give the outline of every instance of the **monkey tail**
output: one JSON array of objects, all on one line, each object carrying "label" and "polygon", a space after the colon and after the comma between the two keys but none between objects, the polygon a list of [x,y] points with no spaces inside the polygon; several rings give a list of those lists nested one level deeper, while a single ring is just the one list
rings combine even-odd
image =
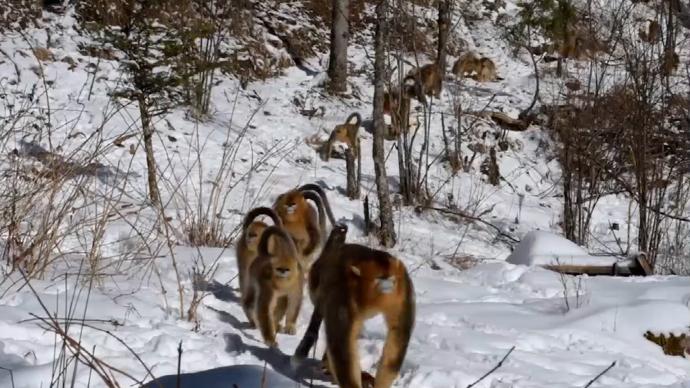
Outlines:
[{"label": "monkey tail", "polygon": [[293,257],[297,257],[297,250],[293,240],[290,236],[282,227],[276,226],[270,226],[264,230],[261,236],[258,247],[258,254],[261,256],[272,256],[268,251],[268,246],[269,238],[274,235],[279,238],[283,240],[283,246],[287,248],[289,254]]},{"label": "monkey tail", "polygon": [[336,223],[330,233],[326,244],[323,249],[323,252],[329,253],[330,250],[336,250],[340,248],[345,242],[348,229],[347,225],[340,223]]},{"label": "monkey tail", "polygon": [[354,117],[355,121],[353,124],[357,126],[358,128],[361,124],[362,120],[361,115],[357,112],[352,112],[348,117],[346,121],[347,124],[351,123],[350,122]]},{"label": "monkey tail", "polygon": [[322,187],[318,185],[313,183],[309,183],[302,186],[297,190],[302,191],[308,190],[317,192],[321,198],[321,202],[330,221],[333,227],[336,223],[335,218],[325,192]]},{"label": "monkey tail", "polygon": [[321,261],[326,267],[339,264],[336,262],[332,262],[333,258],[337,258],[340,257],[339,251],[345,244],[345,240],[347,237],[347,225],[343,224],[335,224],[324,245],[320,255],[317,261]]},{"label": "monkey tail", "polygon": [[323,201],[321,196],[318,192],[311,190],[301,190],[302,193],[305,199],[309,199],[313,201],[316,205],[318,213],[319,221],[319,226],[322,232],[325,233],[326,227],[326,217],[324,209]]},{"label": "monkey tail", "polygon": [[307,357],[309,352],[316,342],[317,343],[319,331],[323,318],[317,307],[315,305],[308,327],[291,360],[292,365],[296,366]]},{"label": "monkey tail", "polygon": [[243,230],[246,230],[249,225],[254,221],[254,219],[261,215],[269,216],[273,222],[277,226],[282,227],[282,222],[274,210],[268,207],[258,207],[249,211],[246,215],[243,222]]}]

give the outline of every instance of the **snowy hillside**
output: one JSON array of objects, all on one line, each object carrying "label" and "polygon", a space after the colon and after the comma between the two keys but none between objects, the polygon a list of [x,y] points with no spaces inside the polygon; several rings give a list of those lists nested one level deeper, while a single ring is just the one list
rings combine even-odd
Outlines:
[{"label": "snowy hillside", "polygon": [[[297,374],[288,361],[306,328],[313,306],[305,297],[296,336],[278,335],[279,350],[266,348],[257,329],[250,329],[240,305],[234,244],[224,249],[191,245],[187,231],[194,214],[211,214],[231,241],[246,210],[272,204],[278,195],[303,183],[316,182],[325,188],[337,219],[349,226],[348,240],[375,247],[377,238],[364,236],[363,203],[366,195],[377,215],[371,134],[361,129],[362,163],[362,199],[347,199],[345,162],[339,158],[324,162],[306,140],[321,137],[355,110],[370,118],[373,97],[370,37],[363,33],[349,49],[351,98],[332,97],[322,89],[327,52],[306,59],[306,67],[319,70],[315,75],[291,65],[280,76],[249,82],[245,89],[232,76],[220,75],[211,99],[212,114],[198,121],[183,106],[155,119],[154,143],[166,224],[157,223],[158,212],[147,199],[147,166],[139,128],[139,111],[135,103],[122,104],[110,95],[122,83],[117,60],[88,56],[80,46],[89,40],[77,31],[73,9],[63,14],[45,14],[44,27],[0,35],[0,102],[3,185],[29,185],[34,178],[65,161],[77,160],[83,168],[55,192],[48,185],[28,200],[27,213],[36,221],[16,226],[38,234],[57,213],[64,219],[65,236],[59,247],[36,253],[52,257],[39,276],[27,283],[20,272],[5,268],[0,285],[0,387],[44,388],[63,380],[75,387],[104,387],[98,369],[124,386],[140,386],[159,376],[164,387],[175,387],[180,345],[183,387],[259,387],[269,369],[267,386],[333,386],[314,360]],[[484,118],[471,129],[462,151],[471,156],[473,147],[498,145],[497,133],[504,132],[506,148],[498,154],[502,182],[494,187],[480,171],[486,155],[480,155],[455,176],[444,162],[429,166],[429,192],[436,193],[429,207],[448,211],[404,207],[396,197],[394,215],[399,243],[390,251],[404,261],[415,285],[418,320],[396,387],[465,387],[481,378],[507,356],[501,366],[475,386],[480,387],[583,387],[613,364],[592,387],[690,387],[690,359],[665,355],[660,347],[644,338],[645,332],[682,334],[690,330],[690,278],[679,276],[654,276],[643,278],[577,277],[504,262],[519,240],[533,229],[561,233],[562,194],[559,182],[561,171],[551,133],[535,124],[524,131],[503,131]],[[470,23],[456,9],[452,34],[469,48],[494,59],[502,80],[484,83],[447,79],[430,124],[430,158],[443,158],[441,112],[448,127],[457,128],[456,104],[471,112],[488,107],[514,117],[532,101],[535,80],[529,55],[514,55],[503,39],[496,13]],[[618,252],[618,238],[634,230],[628,198],[614,193],[602,198],[593,218],[594,252]],[[359,343],[362,369],[374,373],[386,333],[381,318],[367,322]],[[398,191],[398,165],[394,142],[386,142],[387,166],[392,192]],[[181,318],[198,295],[206,295],[200,302],[196,323]],[[517,5],[509,0],[501,12],[504,18],[516,17]],[[68,332],[76,342],[64,347],[55,328]],[[36,47],[50,47],[51,58],[38,61]],[[3,261],[14,243],[3,235]],[[557,94],[548,78],[541,84],[546,94]],[[93,369],[82,364],[85,358],[99,361]],[[320,339],[314,359],[319,359],[325,343]],[[573,247],[547,246],[549,253]],[[303,112],[314,109],[324,113],[310,117]],[[457,213],[482,218],[477,223]]]}]

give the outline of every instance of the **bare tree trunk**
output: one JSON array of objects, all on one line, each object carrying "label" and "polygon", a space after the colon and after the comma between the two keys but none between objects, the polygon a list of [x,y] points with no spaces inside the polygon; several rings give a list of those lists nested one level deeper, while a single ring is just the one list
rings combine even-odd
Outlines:
[{"label": "bare tree trunk", "polygon": [[153,130],[150,115],[145,101],[145,97],[141,96],[138,100],[143,136],[146,159],[148,179],[148,184],[149,198],[153,206],[157,208],[161,204],[159,191],[157,183],[157,172],[152,140],[153,134]]},{"label": "bare tree trunk", "polygon": [[686,5],[682,0],[671,0],[670,3],[672,5],[672,9],[677,16],[681,25],[686,29],[690,29],[690,1],[688,1]]},{"label": "bare tree trunk", "polygon": [[392,207],[385,164],[384,147],[385,124],[383,116],[383,108],[385,65],[385,38],[387,27],[387,0],[381,0],[376,7],[377,22],[375,36],[374,105],[373,114],[375,127],[373,146],[373,155],[379,205],[380,229],[379,233],[380,243],[386,247],[393,247],[396,242]]},{"label": "bare tree trunk", "polygon": [[348,24],[349,12],[349,0],[332,0],[332,19],[331,38],[330,55],[328,73],[330,80],[330,91],[337,93],[345,92],[347,89],[347,51],[349,35],[349,28]]},{"label": "bare tree trunk", "polygon": [[347,182],[347,194],[349,199],[353,200],[359,198],[360,192],[358,182],[358,173],[355,156],[350,148],[347,148],[345,155],[346,162]]},{"label": "bare tree trunk", "polygon": [[445,74],[446,64],[446,49],[449,30],[450,22],[451,0],[439,0],[438,5],[438,35],[437,58],[437,65],[441,71],[441,75]]},{"label": "bare tree trunk", "polygon": [[359,150],[357,154],[357,178],[356,182],[357,192],[357,196],[359,197],[361,193],[361,179],[362,175],[361,170],[362,163],[361,162],[361,154],[362,156],[360,139],[358,137],[357,140],[357,149]]},{"label": "bare tree trunk", "polygon": [[412,145],[415,136],[410,137],[409,119],[410,109],[410,99],[406,97],[401,97],[398,109],[396,115],[399,126],[398,146],[399,162],[400,189],[405,205],[410,205],[414,204],[414,192],[413,188],[414,174],[414,165],[412,161]]}]

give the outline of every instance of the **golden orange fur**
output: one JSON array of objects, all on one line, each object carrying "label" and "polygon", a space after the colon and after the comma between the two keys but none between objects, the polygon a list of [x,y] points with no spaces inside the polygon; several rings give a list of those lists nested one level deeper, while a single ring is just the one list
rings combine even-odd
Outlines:
[{"label": "golden orange fur", "polygon": [[453,65],[452,72],[456,77],[470,77],[480,82],[484,82],[495,81],[497,78],[496,67],[493,61],[486,57],[481,57],[472,52],[468,52],[459,58]]},{"label": "golden orange fur", "polygon": [[401,134],[406,133],[409,129],[409,125],[406,124],[410,109],[410,99],[413,94],[414,85],[409,85],[404,88],[408,91],[401,94],[399,89],[393,89],[384,93],[383,109],[383,113],[390,116],[391,120],[391,124],[384,136],[386,140],[396,140]]},{"label": "golden orange fur", "polygon": [[404,80],[406,84],[411,81],[415,81],[416,92],[416,96],[419,101],[426,104],[426,98],[423,96],[433,96],[440,99],[442,88],[443,72],[438,65],[434,62],[425,65],[418,69],[414,69],[410,71]]},{"label": "golden orange fur", "polygon": [[357,339],[365,321],[379,314],[384,316],[388,331],[375,379],[374,388],[389,388],[397,376],[405,356],[415,319],[415,297],[412,283],[402,262],[388,253],[355,244],[344,244],[344,236],[347,229],[342,227],[334,227],[325,248],[309,274],[309,292],[315,307],[308,329],[294,356],[295,361],[303,359],[314,344],[321,321],[325,323],[328,366],[339,387],[361,388],[363,377],[368,376],[362,373],[358,354]]},{"label": "golden orange fur", "polygon": [[[252,322],[259,328],[265,343],[272,347],[277,346],[276,339],[276,332],[281,331],[287,334],[295,334],[296,330],[295,326],[302,302],[304,276],[293,241],[286,231],[276,226],[270,226],[263,231],[258,249],[258,255],[249,268],[249,276],[245,294],[242,299],[243,308]],[[274,237],[272,251],[269,253],[268,244],[270,237]],[[281,327],[280,322],[285,315],[285,325]]]},{"label": "golden orange fur", "polygon": [[651,44],[656,43],[659,39],[661,33],[661,29],[660,25],[657,21],[653,20],[649,20],[647,24],[646,28],[640,28],[638,32],[640,39],[645,42]]},{"label": "golden orange fur", "polygon": [[[344,124],[340,124],[335,126],[325,146],[323,157],[325,161],[329,161],[334,142],[338,141],[347,144],[348,148],[353,151],[353,156],[357,157],[359,152],[357,137],[361,123],[361,117],[359,113],[355,112],[349,115]],[[354,122],[350,123],[353,118]]]},{"label": "golden orange fur", "polygon": [[[326,233],[326,226],[324,212],[328,215],[332,224],[335,222],[330,205],[323,190],[316,184],[307,184],[298,189],[282,194],[276,199],[273,208],[280,218],[286,231],[290,234],[295,243],[302,267],[307,272],[317,249],[321,246]],[[307,203],[307,196],[315,202],[316,210]]]},{"label": "golden orange fur", "polygon": [[669,76],[673,74],[677,70],[680,63],[678,54],[672,50],[666,50],[662,56],[661,71],[664,76]]},{"label": "golden orange fur", "polygon": [[255,221],[256,218],[262,215],[268,216],[276,226],[282,226],[281,221],[275,211],[267,207],[258,207],[249,211],[245,217],[243,223],[242,232],[236,246],[236,252],[238,271],[240,293],[244,294],[248,275],[249,267],[258,254],[257,252],[260,239],[263,232],[269,225],[261,221]]}]

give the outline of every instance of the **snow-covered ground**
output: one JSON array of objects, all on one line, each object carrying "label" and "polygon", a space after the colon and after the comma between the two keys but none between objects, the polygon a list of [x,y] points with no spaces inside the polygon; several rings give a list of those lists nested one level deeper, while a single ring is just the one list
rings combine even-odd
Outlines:
[{"label": "snow-covered ground", "polygon": [[[659,347],[643,338],[644,331],[683,332],[690,326],[688,278],[672,277],[628,278],[585,278],[580,282],[568,279],[570,311],[566,311],[562,280],[558,274],[535,267],[518,266],[499,261],[489,261],[465,271],[448,268],[437,271],[421,268],[412,272],[417,298],[417,323],[397,387],[465,387],[496,365],[511,347],[515,348],[503,365],[479,385],[486,387],[581,387],[612,363],[617,363],[599,382],[597,386],[619,387],[690,387],[689,360],[664,355]],[[213,291],[200,310],[201,328],[194,333],[192,325],[164,312],[159,288],[154,285],[138,287],[124,281],[115,286],[98,287],[91,292],[86,310],[84,301],[71,307],[92,326],[109,331],[126,343],[157,376],[176,374],[177,367],[177,347],[181,340],[183,349],[181,371],[186,373],[236,365],[259,365],[296,379],[306,387],[313,378],[317,386],[326,384],[316,366],[296,376],[288,361],[308,321],[311,306],[305,302],[297,336],[278,335],[280,351],[268,350],[256,330],[249,329],[237,300],[236,284],[224,285],[235,275],[233,254],[222,254],[220,274],[208,288]],[[4,297],[0,313],[1,366],[12,370],[16,387],[45,387],[51,375],[55,337],[32,322],[22,322],[30,312],[43,315],[35,297],[24,290]],[[81,334],[84,341],[105,361],[142,380],[147,376],[146,370],[120,342],[99,330],[86,327]],[[367,323],[360,340],[362,368],[373,372],[385,335],[383,321],[375,319]],[[85,288],[37,280],[33,285],[50,311],[61,317],[65,315],[64,301]],[[77,386],[86,386],[90,372],[81,366],[76,372]],[[170,289],[174,289],[174,279],[169,266],[163,266]],[[9,374],[0,374],[0,387],[11,387]],[[197,377],[223,376],[223,372],[209,371]],[[408,265],[414,268],[416,258],[405,255]],[[317,355],[323,351],[320,342]]]},{"label": "snow-covered ground", "polygon": [[[123,216],[107,223],[102,244],[103,277],[75,276],[86,264],[78,254],[59,261],[29,288],[16,272],[6,278],[0,289],[0,387],[49,387],[60,350],[56,338],[35,316],[84,318],[84,325],[72,324],[69,330],[92,354],[125,373],[113,373],[123,387],[141,381],[177,373],[179,343],[182,348],[181,373],[204,372],[187,376],[190,386],[258,386],[267,368],[271,387],[290,386],[282,377],[288,377],[305,386],[330,386],[316,367],[296,376],[288,361],[307,324],[312,305],[305,300],[296,336],[278,335],[279,351],[266,349],[257,330],[250,330],[238,302],[234,249],[187,247],[178,229],[172,233],[179,244],[174,251],[187,303],[192,295],[191,267],[217,260],[218,268],[211,281],[195,286],[209,293],[199,309],[199,326],[178,318],[177,281],[170,254],[163,250],[152,260],[117,261],[143,245],[138,228],[152,223],[156,213],[146,204],[146,166],[139,135],[125,140],[123,148],[110,145],[117,137],[137,132],[137,109],[131,105],[118,110],[107,95],[121,79],[115,62],[101,61],[90,91],[95,59],[78,54],[77,43],[84,40],[71,29],[71,14],[51,20],[54,62],[43,62],[39,71],[28,45],[45,46],[45,34],[38,30],[23,37],[10,34],[0,38],[0,47],[11,56],[21,73],[19,78],[11,61],[0,62],[0,81],[5,97],[0,104],[7,113],[9,105],[22,106],[34,85],[38,91],[35,106],[52,111],[52,142],[66,155],[96,133],[106,146],[97,161],[130,173],[117,206]],[[690,387],[690,360],[664,355],[660,348],[642,337],[647,330],[680,333],[690,329],[690,279],[682,277],[614,278],[565,277],[539,268],[505,263],[512,244],[489,227],[451,218],[429,211],[419,214],[409,208],[395,208],[395,218],[399,241],[393,252],[404,260],[415,284],[417,299],[417,325],[396,387],[465,387],[489,371],[514,347],[503,366],[482,381],[478,387],[581,387],[614,362],[614,366],[594,385],[602,387]],[[354,110],[370,115],[372,89],[365,75],[352,78],[353,85],[363,93],[363,100],[341,100],[323,95],[318,87],[324,75],[311,76],[296,68],[288,68],[283,76],[251,84],[241,91],[236,81],[224,77],[213,93],[213,115],[203,122],[192,122],[180,108],[156,122],[156,155],[159,165],[167,214],[179,227],[187,210],[208,204],[212,182],[228,149],[235,153],[234,176],[224,183],[235,185],[219,211],[229,233],[250,207],[270,204],[276,195],[302,183],[315,182],[325,186],[337,219],[350,225],[349,241],[373,245],[375,241],[362,236],[362,202],[345,198],[345,163],[339,159],[323,162],[303,140],[342,121]],[[429,172],[431,192],[439,191],[436,202],[479,215],[518,240],[534,229],[558,232],[561,207],[558,184],[559,167],[549,148],[550,138],[538,127],[508,135],[511,147],[499,155],[501,173],[509,184],[490,186],[479,173],[480,156],[469,171],[453,177],[440,163]],[[485,84],[448,82],[437,110],[443,112],[452,127],[452,99],[459,98],[466,110],[481,109],[487,102],[514,115],[530,103],[533,80],[530,63],[511,57],[490,20],[471,30],[461,23],[457,33],[468,36],[472,47],[496,59],[503,81]],[[374,371],[385,333],[380,318],[368,322],[359,343],[363,370]],[[617,222],[626,228],[624,217],[628,202],[612,196],[601,201],[605,211],[593,225]],[[363,190],[375,203],[370,135],[362,130]],[[67,368],[77,387],[103,385],[86,366]],[[23,128],[15,131],[2,153],[7,154],[24,139],[48,147],[47,134],[27,136]],[[123,181],[93,178],[88,184],[95,193],[112,193]],[[437,119],[432,124],[431,158],[442,152],[441,126]],[[372,69],[362,47],[354,46],[349,60],[358,68]],[[298,110],[324,106],[324,117],[309,119]],[[386,165],[396,188],[397,162],[394,149]],[[467,271],[458,268],[458,257],[482,261]],[[541,246],[540,251],[575,252],[573,246]],[[46,97],[38,72],[42,71],[49,85]],[[480,125],[472,139],[479,139],[489,125]],[[78,61],[71,71],[65,56]],[[602,227],[601,240],[612,239]],[[65,241],[77,248],[84,241]],[[320,68],[315,57],[310,66]]]}]

